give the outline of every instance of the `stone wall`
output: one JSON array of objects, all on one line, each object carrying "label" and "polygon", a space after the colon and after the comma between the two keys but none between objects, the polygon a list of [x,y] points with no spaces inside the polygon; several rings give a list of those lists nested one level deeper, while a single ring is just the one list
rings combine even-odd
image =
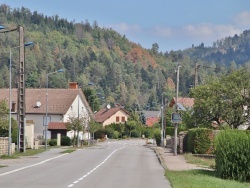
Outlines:
[{"label": "stone wall", "polygon": [[0,156],[4,155],[8,155],[8,137],[0,137]]}]

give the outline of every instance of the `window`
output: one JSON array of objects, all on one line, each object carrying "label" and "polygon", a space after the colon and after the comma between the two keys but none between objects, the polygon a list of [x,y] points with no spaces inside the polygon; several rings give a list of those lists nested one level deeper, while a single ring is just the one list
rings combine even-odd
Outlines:
[{"label": "window", "polygon": [[15,112],[16,110],[16,103],[17,102],[13,101],[12,102],[11,112]]},{"label": "window", "polygon": [[116,122],[119,122],[119,116],[116,116]]},{"label": "window", "polygon": [[125,117],[123,115],[122,120],[122,122],[125,122]]}]

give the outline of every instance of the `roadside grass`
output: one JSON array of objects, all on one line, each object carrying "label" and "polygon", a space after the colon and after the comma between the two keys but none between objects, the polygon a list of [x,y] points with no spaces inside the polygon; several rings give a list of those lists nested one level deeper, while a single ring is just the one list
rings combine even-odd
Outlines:
[{"label": "roadside grass", "polygon": [[236,181],[220,179],[221,178],[216,177],[216,173],[215,171],[205,170],[195,170],[179,171],[175,171],[165,170],[165,175],[170,182],[172,187],[173,188],[224,188],[236,188],[234,187],[241,188],[248,188],[250,187],[250,183],[241,183]]},{"label": "roadside grass", "polygon": [[25,153],[21,152],[16,152],[12,155],[11,156],[5,155],[0,156],[0,159],[16,159],[22,156],[31,156],[41,153],[45,151],[44,147],[42,147],[38,149],[27,149]]},{"label": "roadside grass", "polygon": [[75,149],[69,149],[65,150],[59,153],[65,154],[63,153],[71,153],[77,150]]},{"label": "roadside grass", "polygon": [[195,156],[191,154],[184,154],[185,160],[186,158],[187,163],[196,164],[198,166],[206,167],[210,168],[215,169],[215,159],[213,159]]},{"label": "roadside grass", "polygon": [[206,167],[209,169],[207,170],[198,170],[174,171],[166,170],[165,172],[165,176],[167,177],[170,182],[172,187],[175,188],[229,188],[248,188],[250,187],[250,183],[243,183],[235,181],[222,179],[216,176],[215,167],[215,160],[202,157],[193,156],[192,154],[184,154],[184,156],[187,162],[192,164],[196,164],[197,166]]}]

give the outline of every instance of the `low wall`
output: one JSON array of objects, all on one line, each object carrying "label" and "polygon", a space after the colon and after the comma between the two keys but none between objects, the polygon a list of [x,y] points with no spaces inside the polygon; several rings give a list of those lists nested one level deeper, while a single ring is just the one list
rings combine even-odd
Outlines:
[{"label": "low wall", "polygon": [[8,155],[8,145],[9,141],[8,143],[8,137],[0,137],[0,156],[4,155]]}]

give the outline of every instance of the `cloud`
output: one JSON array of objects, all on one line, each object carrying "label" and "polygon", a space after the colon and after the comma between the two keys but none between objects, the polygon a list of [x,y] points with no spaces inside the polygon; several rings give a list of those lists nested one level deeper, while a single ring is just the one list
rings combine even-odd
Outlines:
[{"label": "cloud", "polygon": [[140,26],[136,24],[130,24],[132,25],[123,22],[122,23],[110,25],[108,26],[110,27],[118,32],[123,34],[128,33],[133,34],[133,33],[135,34],[141,32],[142,30]]},{"label": "cloud", "polygon": [[245,26],[249,27],[250,25],[250,12],[245,11],[243,12],[239,13],[241,14],[236,15],[234,19],[233,20],[235,24],[241,26]]}]

